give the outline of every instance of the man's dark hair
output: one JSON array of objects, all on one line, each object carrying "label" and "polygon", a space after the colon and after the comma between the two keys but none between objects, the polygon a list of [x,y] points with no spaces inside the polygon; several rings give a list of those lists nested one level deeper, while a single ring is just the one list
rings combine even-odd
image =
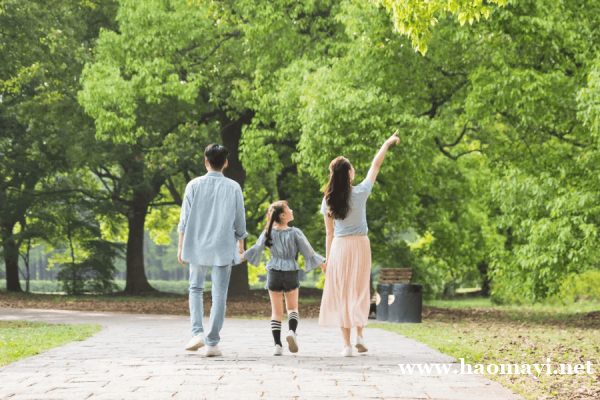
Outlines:
[{"label": "man's dark hair", "polygon": [[210,144],[205,150],[204,154],[210,165],[212,169],[218,170],[222,169],[228,157],[229,153],[226,147],[216,144]]}]

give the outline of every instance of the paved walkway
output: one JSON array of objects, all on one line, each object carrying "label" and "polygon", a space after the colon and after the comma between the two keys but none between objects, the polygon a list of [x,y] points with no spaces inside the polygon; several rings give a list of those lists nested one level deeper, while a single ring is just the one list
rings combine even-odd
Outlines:
[{"label": "paved walkway", "polygon": [[[298,331],[300,352],[293,356],[285,348],[283,357],[272,357],[270,322],[265,320],[227,319],[222,334],[223,357],[205,358],[202,351],[189,353],[182,348],[189,339],[190,324],[188,317],[74,312],[75,311],[0,309],[0,320],[25,320],[55,323],[96,323],[105,326],[101,332],[82,342],[75,342],[0,368],[0,399],[237,399],[343,399],[353,397],[359,399],[521,399],[509,390],[481,376],[453,374],[401,375],[398,363],[451,363],[455,360],[413,340],[379,329],[365,329],[364,335],[370,347],[370,354],[348,358],[339,357],[340,334],[338,329],[318,327],[316,320],[301,319]],[[284,326],[282,336],[288,332]]]}]

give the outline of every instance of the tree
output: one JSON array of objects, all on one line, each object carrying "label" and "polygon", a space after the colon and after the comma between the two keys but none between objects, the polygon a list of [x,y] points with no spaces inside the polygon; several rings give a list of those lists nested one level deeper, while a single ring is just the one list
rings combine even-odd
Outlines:
[{"label": "tree", "polygon": [[[149,1],[142,3],[122,0],[117,17],[119,24],[118,31],[105,31],[100,35],[94,63],[88,64],[82,76],[83,89],[79,97],[81,103],[95,120],[97,137],[110,139],[118,143],[139,144],[141,140],[156,155],[156,148],[181,146],[180,139],[187,143],[186,134],[193,135],[205,146],[217,136],[220,142],[230,150],[229,166],[224,174],[244,187],[246,180],[246,172],[239,158],[240,141],[244,127],[249,125],[255,115],[253,107],[255,87],[259,82],[270,79],[273,72],[318,44],[319,32],[328,32],[330,1],[300,3],[282,0],[276,4],[248,1],[226,2]],[[248,292],[247,267],[235,267],[232,272],[230,294],[243,294]],[[179,161],[164,154],[161,165],[167,167],[186,162],[187,156]],[[173,202],[182,197],[168,184]],[[160,123],[167,115],[172,125]],[[188,170],[180,169],[183,176],[189,178]],[[195,146],[196,154],[205,147]]]},{"label": "tree", "polygon": [[61,253],[56,255],[54,262],[59,264],[58,278],[62,283],[63,289],[67,294],[78,295],[88,292],[97,293],[106,293],[113,292],[117,287],[114,281],[116,270],[114,265],[115,259],[121,256],[123,246],[103,239],[95,208],[93,203],[88,203],[83,197],[75,200],[71,199],[62,205],[61,210],[57,213],[55,226],[57,238],[66,239],[66,245]]},{"label": "tree", "polygon": [[[279,78],[256,90],[260,94],[253,126],[244,133],[244,164],[255,171],[281,170],[287,156],[277,147],[277,142],[285,139],[294,143],[295,150],[291,156],[299,170],[310,174],[322,189],[327,179],[329,161],[340,155],[346,155],[356,167],[359,181],[365,175],[378,147],[396,127],[400,127],[403,143],[388,153],[368,208],[369,233],[374,263],[390,263],[390,238],[409,228],[424,236],[433,237],[426,250],[437,272],[433,275],[438,286],[453,285],[479,277],[477,267],[494,241],[485,236],[488,223],[485,217],[485,206],[474,201],[473,196],[475,186],[469,166],[481,164],[480,145],[474,144],[464,145],[462,139],[477,127],[473,122],[460,119],[459,104],[465,99],[469,71],[477,64],[463,56],[466,48],[474,38],[457,29],[455,22],[446,20],[440,23],[440,35],[434,39],[426,58],[414,53],[406,39],[395,36],[387,13],[363,2],[347,2],[337,10],[336,19],[344,24],[345,30],[335,37],[336,48],[326,57],[298,61],[277,73]],[[322,218],[317,212],[320,196],[312,198],[315,221],[321,226],[314,238],[323,236]]]},{"label": "tree", "polygon": [[7,291],[21,292],[18,273],[19,247],[25,238],[24,234],[29,211],[37,203],[61,192],[52,187],[52,176],[67,173],[77,163],[76,137],[84,127],[76,125],[82,119],[73,97],[76,90],[76,79],[89,52],[89,47],[100,26],[110,19],[110,2],[89,8],[74,1],[31,2],[3,1],[0,5],[0,37],[2,41],[0,56],[3,60],[0,70],[0,153],[0,229],[7,279]]}]

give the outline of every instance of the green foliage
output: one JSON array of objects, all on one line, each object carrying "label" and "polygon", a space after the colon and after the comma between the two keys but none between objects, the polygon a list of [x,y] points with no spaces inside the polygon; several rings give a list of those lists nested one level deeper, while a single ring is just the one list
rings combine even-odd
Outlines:
[{"label": "green foliage", "polygon": [[[237,134],[228,139],[242,163],[235,178],[243,182],[249,232],[256,235],[264,226],[265,209],[273,200],[286,199],[295,211],[294,225],[302,229],[317,252],[324,253],[324,223],[318,210],[330,160],[342,154],[356,167],[357,180],[363,179],[382,140],[399,127],[402,143],[387,154],[367,207],[374,265],[414,264],[415,278],[431,295],[467,284],[481,284],[491,278],[494,301],[543,301],[562,292],[564,282],[597,268],[600,181],[597,173],[600,124],[600,53],[595,45],[600,39],[600,3],[590,0],[579,2],[544,0],[474,2],[459,0],[401,1],[397,0],[292,0],[215,2],[163,0],[84,3],[76,1],[0,2],[0,96],[0,188],[0,230],[7,271],[13,271],[30,243],[51,242],[60,250],[69,241],[75,251],[63,253],[62,265],[83,263],[86,259],[107,261],[98,238],[117,243],[135,239],[146,225],[156,244],[165,246],[173,241],[181,194],[188,180],[204,173],[202,149],[209,142],[225,140],[228,127],[235,126]],[[94,229],[68,239],[62,205],[84,199]],[[163,271],[176,268],[171,250],[151,244],[154,262],[164,262]],[[399,233],[413,231],[417,239],[408,252]],[[260,267],[248,270],[253,283],[263,271]],[[127,259],[144,256],[141,244]]]},{"label": "green foliage", "polygon": [[[54,241],[56,240],[60,250],[51,257],[51,264],[59,268],[58,279],[62,284],[62,288],[67,294],[74,295],[86,292],[97,293],[109,293],[115,290],[116,286],[113,282],[116,270],[115,265],[116,259],[123,256],[123,245],[103,240],[99,222],[95,220],[93,211],[86,207],[88,203],[80,199],[77,205],[69,203],[65,204],[60,208],[55,209]],[[62,240],[66,240],[66,246],[62,246]]]},{"label": "green foliage", "polygon": [[575,274],[564,280],[560,286],[557,294],[555,298],[566,304],[581,301],[588,301],[600,302],[600,271],[588,271],[581,274]]},{"label": "green foliage", "polygon": [[80,262],[59,264],[58,280],[62,282],[63,291],[70,295],[74,295],[86,293],[109,293],[116,291],[117,287],[114,281],[114,277],[116,270],[114,263],[116,258],[122,256],[122,245],[100,240],[84,240],[81,246],[82,251],[89,255]]},{"label": "green foliage", "polygon": [[[490,9],[480,0],[473,1],[467,0],[431,0],[427,1],[413,0],[371,0],[377,4],[382,5],[389,11],[393,13],[394,27],[400,34],[408,36],[412,41],[412,46],[424,56],[427,51],[427,45],[431,40],[433,36],[432,27],[436,25],[438,21],[450,13],[458,20],[461,26],[468,21],[471,25],[475,20],[479,21],[481,17],[488,19],[490,15]],[[507,0],[489,0],[488,4],[494,3],[502,6],[506,4]]]},{"label": "green foliage", "polygon": [[[45,220],[52,219],[53,201],[62,201],[75,190],[87,190],[87,185],[78,180],[80,169],[85,159],[86,136],[90,131],[90,126],[75,99],[78,79],[83,65],[90,57],[92,44],[101,26],[107,25],[113,10],[111,0],[93,4],[76,1],[31,1],[25,2],[9,0],[0,2],[0,42],[0,57],[3,61],[0,67],[0,165],[0,222],[2,243],[7,270],[7,285],[11,291],[19,291],[18,272],[19,250],[31,239],[47,239]],[[77,181],[77,189],[70,185]]]}]

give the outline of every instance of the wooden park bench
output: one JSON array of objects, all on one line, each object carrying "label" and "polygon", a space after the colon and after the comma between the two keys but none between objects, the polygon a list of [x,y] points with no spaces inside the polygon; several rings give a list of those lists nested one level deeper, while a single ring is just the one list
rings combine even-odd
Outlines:
[{"label": "wooden park bench", "polygon": [[410,283],[412,276],[412,268],[382,268],[380,277],[379,282],[381,284],[406,283]]}]

